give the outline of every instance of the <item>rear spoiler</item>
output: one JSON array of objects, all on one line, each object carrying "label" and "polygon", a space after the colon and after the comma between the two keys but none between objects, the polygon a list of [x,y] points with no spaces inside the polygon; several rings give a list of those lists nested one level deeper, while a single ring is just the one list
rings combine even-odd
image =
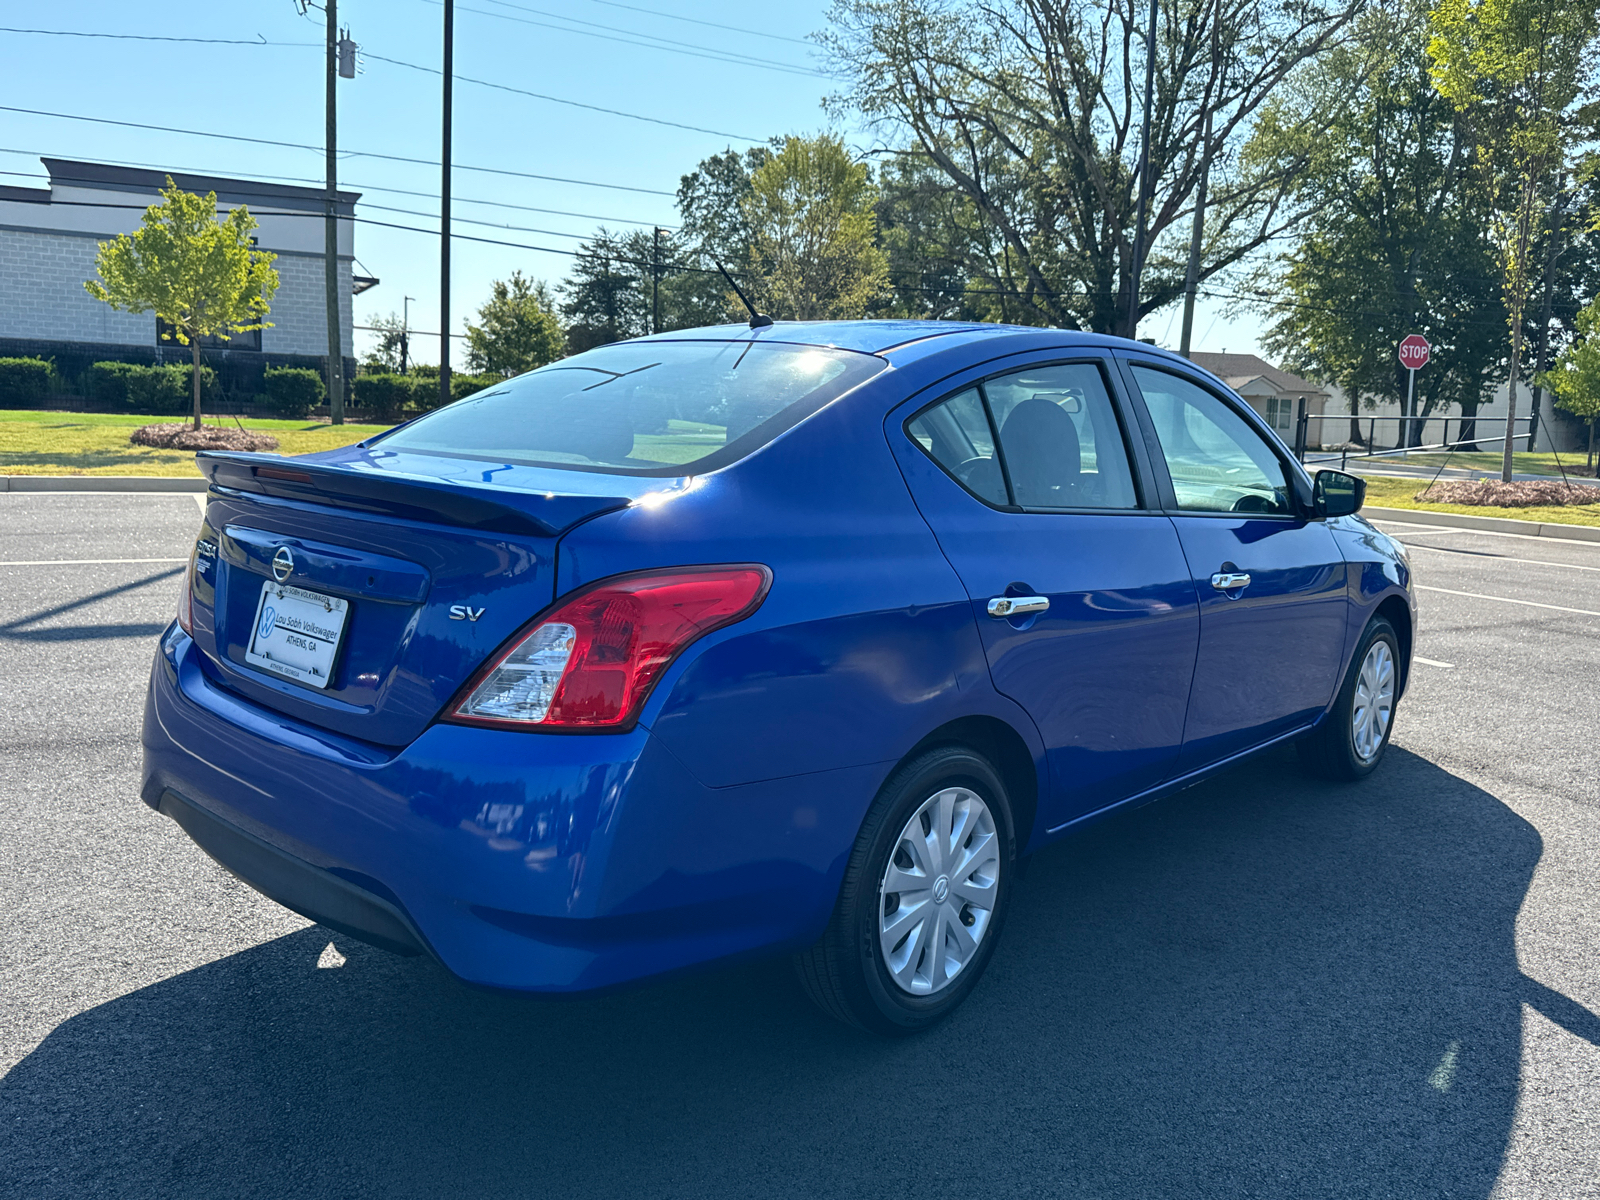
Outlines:
[{"label": "rear spoiler", "polygon": [[449,525],[503,534],[553,537],[588,517],[628,506],[631,498],[481,489],[462,483],[396,477],[346,468],[284,459],[275,455],[236,452],[199,451],[196,464],[214,489],[250,493],[397,518]]}]

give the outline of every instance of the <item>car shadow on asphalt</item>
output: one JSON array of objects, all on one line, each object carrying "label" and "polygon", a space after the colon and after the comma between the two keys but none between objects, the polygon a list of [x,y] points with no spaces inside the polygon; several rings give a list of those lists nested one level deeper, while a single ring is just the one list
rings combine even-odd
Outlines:
[{"label": "car shadow on asphalt", "polygon": [[[1365,786],[1308,782],[1290,754],[1271,756],[1164,803],[1111,819],[1036,857],[987,980],[950,1023],[912,1041],[882,1042],[830,1023],[806,1006],[781,963],[757,963],[595,999],[554,1003],[468,989],[425,960],[400,960],[313,926],[109,1002],[63,1023],[0,1082],[0,1194],[36,1197],[658,1197],[1020,1195],[1091,1197],[1487,1196],[1496,1181],[1517,1100],[1523,1004],[1600,1045],[1600,1018],[1519,972],[1513,926],[1542,847],[1536,831],[1492,795],[1398,748]],[[330,939],[347,960],[335,970],[315,965]]]}]

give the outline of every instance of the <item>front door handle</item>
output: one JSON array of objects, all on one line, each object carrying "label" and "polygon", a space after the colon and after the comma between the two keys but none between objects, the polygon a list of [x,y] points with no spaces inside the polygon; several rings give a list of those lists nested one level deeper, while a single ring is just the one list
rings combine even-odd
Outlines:
[{"label": "front door handle", "polygon": [[1251,582],[1251,577],[1248,573],[1235,571],[1233,572],[1221,572],[1214,574],[1211,578],[1211,586],[1218,591],[1229,591],[1246,588]]},{"label": "front door handle", "polygon": [[1016,597],[1002,596],[989,599],[987,606],[988,615],[995,618],[1005,618],[1046,611],[1050,605],[1049,598],[1042,596],[1022,596]]}]

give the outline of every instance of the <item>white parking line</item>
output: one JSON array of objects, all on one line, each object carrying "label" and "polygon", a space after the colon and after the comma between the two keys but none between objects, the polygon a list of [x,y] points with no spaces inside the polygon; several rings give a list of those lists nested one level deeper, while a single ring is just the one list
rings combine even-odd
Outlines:
[{"label": "white parking line", "polygon": [[1528,560],[1506,555],[1500,555],[1443,547],[1418,545],[1408,542],[1404,542],[1408,549],[1424,550],[1455,555],[1462,557],[1490,560],[1497,564],[1514,563],[1525,563],[1533,565],[1543,565],[1588,571],[1600,571],[1600,566],[1592,566],[1543,560]]},{"label": "white parking line", "polygon": [[1547,542],[1551,541],[1594,548],[1600,544],[1584,539],[1522,534],[1503,531],[1398,521],[1385,518],[1375,518],[1372,523],[1380,528],[1403,528],[1408,531],[1431,534],[1461,534],[1485,537],[1494,537]]},{"label": "white parking line", "polygon": [[1451,664],[1426,658],[1419,655],[1413,655],[1413,661],[1431,667],[1449,669],[1454,669],[1454,664]]},{"label": "white parking line", "polygon": [[1426,585],[1415,585],[1417,590],[1435,592],[1465,597],[1526,606],[1555,611],[1595,617],[1600,617],[1600,612],[1566,607],[1518,599],[1480,594]]},{"label": "white parking line", "polygon": [[206,495],[202,493],[192,493],[193,498],[199,508],[201,515],[204,516],[206,512]]},{"label": "white parking line", "polygon": [[132,558],[128,559],[93,560],[18,560],[0,561],[0,567],[19,566],[92,565],[170,564],[185,563],[188,558]]}]

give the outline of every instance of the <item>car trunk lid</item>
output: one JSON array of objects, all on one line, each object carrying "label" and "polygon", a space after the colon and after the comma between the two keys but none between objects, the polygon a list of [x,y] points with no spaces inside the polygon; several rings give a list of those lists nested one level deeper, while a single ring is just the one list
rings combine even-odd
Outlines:
[{"label": "car trunk lid", "polygon": [[[565,530],[595,514],[620,508],[665,482],[421,455],[381,455],[357,450],[311,461],[262,455],[206,453],[198,461],[212,484],[196,559],[193,614],[194,635],[213,681],[284,715],[372,743],[397,747],[413,740],[496,646],[554,599],[556,545]],[[296,613],[321,604],[329,620],[309,623],[329,640],[326,675],[286,670],[273,659]]]}]

